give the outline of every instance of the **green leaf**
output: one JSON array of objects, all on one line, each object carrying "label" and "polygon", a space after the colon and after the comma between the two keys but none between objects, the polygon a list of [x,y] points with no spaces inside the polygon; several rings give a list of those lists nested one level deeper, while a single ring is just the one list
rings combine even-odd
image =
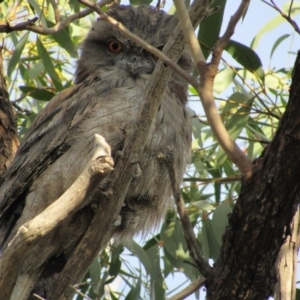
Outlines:
[{"label": "green leaf", "polygon": [[43,13],[43,10],[41,10],[39,3],[38,3],[34,0],[28,0],[28,2],[30,5],[32,9],[34,14],[37,16],[38,16],[42,23],[44,27],[47,27],[47,23]]},{"label": "green leaf", "polygon": [[[237,139],[248,121],[250,112],[253,104],[254,98],[250,98],[244,105],[240,107],[234,115],[230,118],[228,122],[226,122],[225,126],[229,134],[234,141]],[[227,157],[225,153],[221,147],[219,147],[219,149],[217,153],[217,157],[218,165],[222,165],[226,160]]]},{"label": "green leaf", "polygon": [[227,43],[227,44],[225,48],[226,51],[239,63],[246,69],[251,72],[255,74],[262,80],[264,80],[264,72],[262,68],[262,64],[260,59],[259,57],[255,52],[255,51],[248,47],[238,42],[231,40]]},{"label": "green leaf", "polygon": [[283,35],[277,39],[272,48],[271,52],[270,57],[272,57],[274,52],[275,52],[276,49],[281,43],[283,41],[291,35],[289,34],[285,34]]},{"label": "green leaf", "polygon": [[232,115],[234,110],[236,111],[237,110],[239,106],[243,105],[247,102],[249,98],[248,96],[244,94],[239,92],[235,92],[229,96],[223,109],[222,110],[222,114],[223,116],[227,116],[228,114]]},{"label": "green leaf", "polygon": [[[77,50],[70,36],[70,34],[68,28],[64,28],[64,29],[59,31],[59,32],[53,34],[52,36],[55,41],[63,48],[73,57],[76,58],[77,56]],[[49,27],[53,27],[55,24],[49,21],[47,22],[49,26]]]},{"label": "green leaf", "polygon": [[250,98],[244,105],[240,107],[237,111],[230,119],[225,125],[226,128],[230,135],[233,140],[236,140],[243,129],[249,118],[249,114],[252,108],[254,98]]},{"label": "green leaf", "polygon": [[209,211],[214,209],[214,205],[210,202],[206,200],[198,200],[200,201],[195,201],[191,204],[194,206],[200,209],[200,210],[204,210]]},{"label": "green leaf", "polygon": [[296,299],[294,300],[300,300],[300,289],[296,288]]},{"label": "green leaf", "polygon": [[212,8],[215,7],[219,7],[219,10],[215,13],[206,18],[203,19],[200,24],[200,28],[198,34],[198,40],[200,41],[202,48],[203,53],[206,59],[209,55],[211,51],[211,50],[214,46],[219,38],[220,34],[220,32],[223,20],[224,11],[226,3],[226,0],[217,0],[213,2]]},{"label": "green leaf", "polygon": [[217,73],[214,83],[214,91],[219,94],[223,92],[232,82],[236,74],[231,68],[227,67]]},{"label": "green leaf", "polygon": [[112,249],[111,256],[111,261],[109,267],[109,272],[108,272],[110,276],[115,277],[119,274],[121,267],[122,263],[120,259],[120,255],[123,251],[123,246],[121,245],[116,246],[114,245]]},{"label": "green leaf", "polygon": [[39,38],[38,36],[37,39],[37,43],[36,41],[38,53],[42,61],[46,71],[48,73],[52,80],[55,86],[59,91],[63,90],[63,87],[53,65],[52,60],[49,55],[47,50],[42,43]]},{"label": "green leaf", "polygon": [[11,76],[12,73],[15,69],[18,63],[20,62],[20,58],[23,50],[28,39],[29,33],[28,31],[25,35],[23,35],[16,45],[15,49],[11,58],[8,65],[8,72],[7,70],[8,76]]},{"label": "green leaf", "polygon": [[135,6],[144,5],[148,5],[153,1],[151,0],[131,0],[129,1],[131,5]]},{"label": "green leaf", "polygon": [[[286,23],[286,19],[284,19],[279,13],[277,16],[273,18],[264,25],[260,30],[253,40],[251,44],[251,49],[256,49],[263,35],[274,29],[280,25],[284,23]],[[300,3],[294,2],[290,14],[291,12],[291,17],[293,17],[300,12]],[[283,11],[288,14],[289,14],[290,1],[288,1],[284,4],[283,9]]]},{"label": "green leaf", "polygon": [[219,205],[216,208],[213,214],[212,222],[211,223],[213,232],[216,239],[220,246],[222,243],[222,237],[228,224],[228,216],[232,211],[232,210],[228,203],[224,202]]},{"label": "green leaf", "polygon": [[152,263],[152,267],[150,275],[151,277],[151,286],[154,290],[155,295],[155,299],[165,299],[165,292],[166,288],[165,285],[161,271],[160,261],[159,248],[157,242],[154,246],[147,248],[146,252]]},{"label": "green leaf", "polygon": [[19,88],[24,94],[28,94],[31,97],[35,99],[44,101],[48,101],[53,98],[54,95],[55,97],[55,93],[53,93],[47,90],[42,88],[38,88],[27,86],[19,86]]},{"label": "green leaf", "polygon": [[129,249],[135,256],[137,256],[145,268],[147,273],[149,274],[151,272],[151,268],[152,268],[151,262],[145,250],[133,240],[131,240],[129,241],[124,243],[125,247]]},{"label": "green leaf", "polygon": [[214,234],[214,232],[212,228],[212,222],[207,216],[202,218],[203,225],[202,230],[202,241],[205,251],[203,251],[206,259],[210,258],[214,260],[215,262],[217,258],[218,258],[220,250],[220,246]]},{"label": "green leaf", "polygon": [[140,274],[140,276],[138,280],[133,286],[130,291],[127,295],[125,299],[126,300],[138,300],[140,298],[141,286],[141,275],[143,274]]},{"label": "green leaf", "polygon": [[89,272],[91,280],[93,284],[90,286],[92,287],[95,294],[99,293],[98,292],[98,290],[100,283],[100,278],[101,270],[99,260],[97,256],[93,261],[91,265],[90,264]]}]

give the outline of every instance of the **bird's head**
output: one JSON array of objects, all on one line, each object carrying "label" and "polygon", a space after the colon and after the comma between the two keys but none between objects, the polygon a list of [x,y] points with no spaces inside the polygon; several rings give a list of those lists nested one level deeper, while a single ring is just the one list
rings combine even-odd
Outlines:
[{"label": "bird's head", "polygon": [[[100,19],[99,21],[95,22],[87,37],[83,43],[81,56],[78,62],[76,73],[76,83],[84,82],[86,80],[92,80],[96,77],[101,79],[125,82],[125,78],[132,81],[143,79],[148,79],[155,67],[157,60],[155,56],[123,35],[119,30],[113,27],[105,21]],[[144,40],[149,44],[161,50],[167,42],[178,22],[176,17],[169,15],[162,11],[158,11],[151,7],[147,6],[134,7],[126,6],[119,6],[108,10],[107,14],[120,22],[132,32]],[[190,71],[192,62],[190,57],[186,51],[185,51],[177,63],[183,68]]]}]

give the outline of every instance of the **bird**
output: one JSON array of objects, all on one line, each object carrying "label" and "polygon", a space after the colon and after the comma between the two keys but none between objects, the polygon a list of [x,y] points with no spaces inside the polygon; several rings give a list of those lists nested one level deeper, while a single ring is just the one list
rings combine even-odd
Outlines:
[{"label": "bird", "polygon": [[[5,176],[0,191],[0,242],[4,253],[9,242],[21,226],[39,214],[65,192],[82,172],[86,166],[88,157],[93,147],[92,139],[96,133],[103,136],[111,149],[111,155],[115,162],[127,139],[138,121],[144,104],[144,92],[159,59],[128,38],[123,33],[100,18],[94,22],[81,47],[81,53],[76,66],[74,86],[57,94],[38,115],[23,140]],[[139,233],[146,233],[159,225],[167,210],[173,205],[171,184],[167,168],[158,158],[159,152],[164,154],[172,148],[177,179],[182,180],[186,167],[190,160],[192,131],[188,108],[188,84],[174,70],[165,89],[139,163],[141,174],[132,179],[120,213],[120,222],[115,226],[112,238],[121,241],[132,238]],[[58,230],[43,243],[43,247],[20,265],[16,286],[22,284],[26,286],[21,292],[14,288],[15,299],[29,299],[31,294],[37,291],[41,297],[47,298],[51,289],[50,283],[37,290],[41,282],[49,282],[59,273],[86,230],[95,212],[94,206],[89,204],[63,223]],[[149,6],[136,7],[120,5],[110,7],[106,13],[151,45],[162,51],[178,22],[176,17]],[[186,48],[177,62],[179,66],[190,73],[192,69],[192,60],[189,52]],[[101,206],[101,199],[97,199],[97,204]]]}]

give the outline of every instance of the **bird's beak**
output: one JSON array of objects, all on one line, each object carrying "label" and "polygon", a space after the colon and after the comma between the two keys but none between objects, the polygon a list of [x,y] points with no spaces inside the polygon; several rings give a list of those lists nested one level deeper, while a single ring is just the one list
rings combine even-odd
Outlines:
[{"label": "bird's beak", "polygon": [[155,66],[154,62],[138,55],[130,55],[120,61],[120,67],[125,70],[129,73],[133,75],[144,74],[151,74],[153,71]]}]

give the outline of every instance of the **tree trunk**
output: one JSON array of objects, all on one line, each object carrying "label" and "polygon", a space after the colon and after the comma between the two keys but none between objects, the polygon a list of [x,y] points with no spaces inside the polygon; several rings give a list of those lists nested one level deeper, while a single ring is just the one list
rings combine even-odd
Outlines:
[{"label": "tree trunk", "polygon": [[9,99],[5,79],[3,71],[3,66],[2,49],[0,49],[0,150],[0,186],[3,181],[3,176],[14,157],[14,155],[19,145],[17,133],[17,126],[13,109]]},{"label": "tree trunk", "polygon": [[207,280],[207,300],[266,299],[273,294],[273,289],[276,282],[276,275],[274,269],[281,246],[292,233],[291,223],[299,202],[300,196],[300,113],[300,56],[298,52],[293,75],[289,102],[276,134],[273,140],[264,151],[261,157],[253,163],[253,177],[243,181],[239,198],[229,219],[229,223],[224,236],[220,256]]},{"label": "tree trunk", "polygon": [[275,300],[296,300],[296,287],[297,265],[298,239],[299,231],[299,207],[294,217],[291,227],[292,227],[292,234],[288,237],[286,242],[282,247],[278,257],[276,268],[278,279],[278,281],[275,286]]}]

